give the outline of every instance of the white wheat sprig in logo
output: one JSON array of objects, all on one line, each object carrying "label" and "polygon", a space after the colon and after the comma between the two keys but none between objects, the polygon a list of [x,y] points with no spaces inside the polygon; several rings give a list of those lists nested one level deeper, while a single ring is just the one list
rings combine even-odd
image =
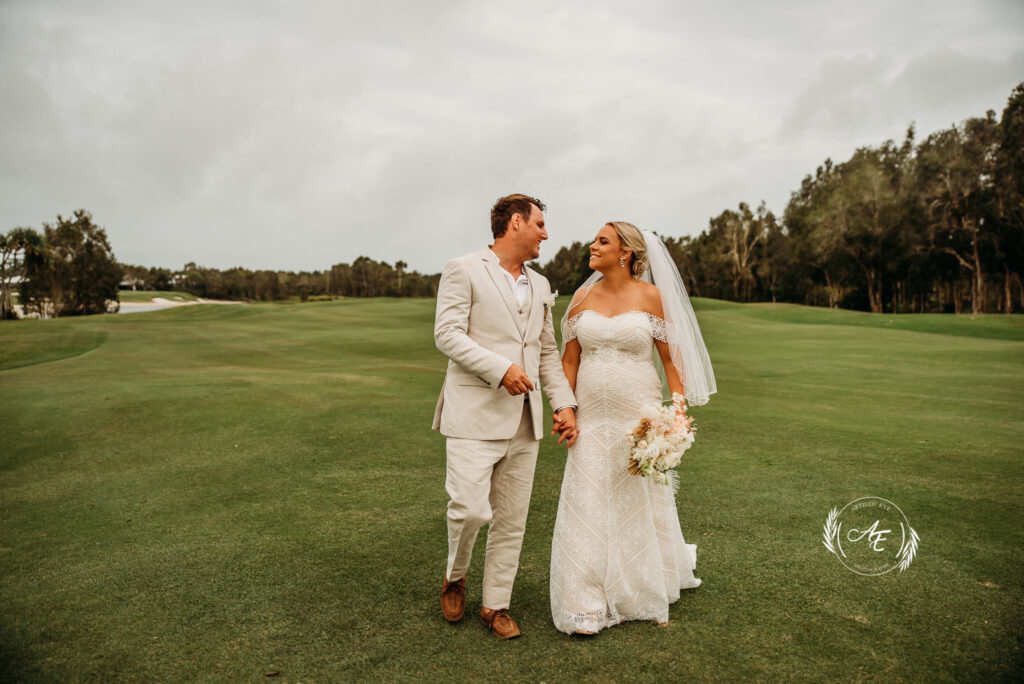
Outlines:
[{"label": "white wheat sprig in logo", "polygon": [[824,539],[823,543],[826,548],[834,554],[839,555],[838,548],[838,537],[840,525],[837,521],[839,512],[838,508],[833,507],[829,513],[824,528]]},{"label": "white wheat sprig in logo", "polygon": [[919,540],[919,536],[913,528],[909,528],[909,533],[906,537],[906,541],[899,554],[900,561],[898,566],[901,573],[908,568],[915,557],[917,552],[917,548]]}]

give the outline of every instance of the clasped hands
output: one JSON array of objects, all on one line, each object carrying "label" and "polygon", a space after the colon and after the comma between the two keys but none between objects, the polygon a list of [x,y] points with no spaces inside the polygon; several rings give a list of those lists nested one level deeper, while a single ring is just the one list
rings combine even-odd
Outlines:
[{"label": "clasped hands", "polygon": [[567,440],[566,447],[572,447],[575,443],[579,433],[576,423],[574,409],[570,407],[566,407],[555,413],[553,417],[553,426],[551,434],[559,433],[558,444],[562,444],[563,440]]},{"label": "clasped hands", "polygon": [[[574,409],[566,407],[555,413],[553,419],[553,426],[551,434],[559,434],[559,444],[568,439],[566,447],[573,446],[578,435],[575,419]],[[521,367],[513,363],[506,372],[500,383],[510,395],[515,396],[534,390],[534,386],[529,377]]]}]

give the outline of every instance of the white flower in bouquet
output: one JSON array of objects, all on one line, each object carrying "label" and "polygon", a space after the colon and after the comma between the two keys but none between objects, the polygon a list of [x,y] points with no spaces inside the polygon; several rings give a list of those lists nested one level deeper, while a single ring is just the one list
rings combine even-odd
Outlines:
[{"label": "white flower in bouquet", "polygon": [[672,480],[667,472],[680,465],[683,453],[694,443],[694,426],[691,418],[685,414],[685,399],[682,395],[673,394],[673,405],[650,407],[644,411],[643,416],[637,426],[627,435],[631,446],[628,470],[632,474],[651,478],[658,483],[669,484]]}]

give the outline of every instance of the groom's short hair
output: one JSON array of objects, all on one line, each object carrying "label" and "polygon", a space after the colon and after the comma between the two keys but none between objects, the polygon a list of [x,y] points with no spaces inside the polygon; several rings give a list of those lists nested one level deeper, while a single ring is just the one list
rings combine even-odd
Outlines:
[{"label": "groom's short hair", "polygon": [[524,221],[528,221],[532,212],[532,205],[536,205],[542,212],[546,209],[545,205],[538,199],[521,194],[512,194],[507,196],[499,198],[491,210],[491,218],[492,234],[495,239],[502,237],[505,233],[509,222],[514,214],[519,213]]}]

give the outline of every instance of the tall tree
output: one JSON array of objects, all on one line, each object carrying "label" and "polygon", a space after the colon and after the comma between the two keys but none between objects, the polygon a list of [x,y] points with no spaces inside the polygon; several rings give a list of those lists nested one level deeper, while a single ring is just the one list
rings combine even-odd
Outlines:
[{"label": "tall tree", "polygon": [[937,251],[951,255],[970,274],[972,313],[983,313],[986,302],[986,257],[992,253],[991,206],[993,195],[994,162],[999,141],[999,130],[992,111],[983,119],[969,119],[962,124],[930,135],[918,149],[920,196],[929,215],[929,236],[932,247]]},{"label": "tall tree", "polygon": [[763,285],[772,302],[776,302],[782,289],[782,280],[789,269],[792,261],[791,241],[782,225],[772,217],[766,228],[761,247],[762,256],[757,267],[756,274],[759,280]]},{"label": "tall tree", "polygon": [[819,278],[811,281],[819,283],[818,288],[823,287],[829,308],[838,308],[851,288],[851,261],[834,246],[838,243],[831,237],[841,229],[836,222],[834,213],[826,209],[832,201],[831,197],[840,182],[838,171],[830,159],[826,159],[813,176],[808,175],[803,179],[800,189],[792,193],[784,215],[784,222],[793,241],[793,251],[798,261],[809,265]]},{"label": "tall tree", "polygon": [[759,254],[758,245],[766,237],[766,221],[775,221],[762,202],[755,214],[745,202],[741,202],[738,207],[738,211],[726,210],[710,221],[709,235],[718,241],[731,271],[733,298],[749,302],[756,285],[755,271]]},{"label": "tall tree", "polygon": [[402,279],[404,270],[408,267],[407,263],[401,260],[400,260],[395,263],[395,269],[397,273],[398,283],[398,290],[399,296],[402,292]]},{"label": "tall tree", "polygon": [[14,319],[18,317],[14,308],[11,295],[11,284],[14,277],[23,275],[23,259],[19,261],[19,254],[23,257],[27,250],[38,249],[42,244],[42,238],[40,234],[30,228],[17,227],[9,231],[6,235],[0,233],[0,319]]},{"label": "tall tree", "polygon": [[863,148],[858,150],[851,159],[838,167],[837,184],[832,187],[825,205],[822,209],[823,229],[818,233],[826,250],[844,252],[856,265],[863,278],[871,311],[877,313],[883,310],[883,292],[886,263],[895,235],[899,210],[898,181],[888,166],[886,157],[894,153],[889,141],[881,148]]},{"label": "tall tree", "polygon": [[44,224],[43,248],[26,252],[25,273],[21,285],[21,299],[26,311],[34,311],[42,315],[64,316],[103,313],[107,311],[110,303],[118,305],[118,288],[122,275],[122,270],[113,253],[104,229],[94,224],[90,213],[79,208],[69,220],[59,216],[55,225]]},{"label": "tall tree", "polygon": [[1014,293],[1019,297],[1020,306],[1024,308],[1024,285],[1020,276],[1024,269],[1024,81],[1014,89],[1002,114],[1000,122],[1000,140],[995,162],[995,191],[997,210],[996,243],[997,257],[1003,270],[1002,308],[1005,313],[1012,313]]}]

